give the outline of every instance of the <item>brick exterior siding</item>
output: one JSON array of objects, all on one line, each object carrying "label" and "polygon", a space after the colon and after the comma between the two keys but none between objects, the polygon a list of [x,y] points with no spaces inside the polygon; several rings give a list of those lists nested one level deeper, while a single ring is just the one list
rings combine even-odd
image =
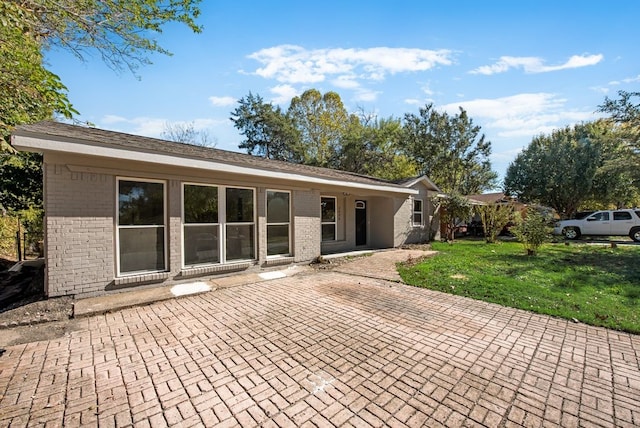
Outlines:
[{"label": "brick exterior siding", "polygon": [[110,175],[72,172],[63,165],[44,163],[46,260],[47,270],[46,289],[49,296],[71,295],[104,291],[106,284],[113,281],[115,268],[114,251],[115,180]]}]

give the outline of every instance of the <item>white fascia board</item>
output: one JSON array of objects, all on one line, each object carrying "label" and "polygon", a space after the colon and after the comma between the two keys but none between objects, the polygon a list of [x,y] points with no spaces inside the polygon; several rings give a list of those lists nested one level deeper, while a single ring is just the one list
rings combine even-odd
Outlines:
[{"label": "white fascia board", "polygon": [[250,167],[234,165],[216,161],[179,157],[157,153],[137,151],[72,142],[61,140],[53,140],[14,134],[12,140],[13,147],[21,150],[41,152],[47,151],[64,153],[79,154],[125,160],[139,161],[164,165],[192,168],[250,176],[273,178],[325,185],[340,186],[355,189],[371,190],[403,194],[415,194],[419,192],[413,189],[371,184],[350,182],[342,180],[333,180],[307,175],[258,169]]}]

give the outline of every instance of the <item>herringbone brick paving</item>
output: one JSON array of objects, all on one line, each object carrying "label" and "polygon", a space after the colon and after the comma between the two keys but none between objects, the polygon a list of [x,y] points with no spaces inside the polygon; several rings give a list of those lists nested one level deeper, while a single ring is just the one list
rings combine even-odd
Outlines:
[{"label": "herringbone brick paving", "polygon": [[355,426],[567,426],[629,427],[640,425],[640,337],[388,282],[334,272],[322,272],[230,288],[83,319],[83,328],[60,339],[10,347],[0,359],[0,426],[185,426],[346,427]]}]

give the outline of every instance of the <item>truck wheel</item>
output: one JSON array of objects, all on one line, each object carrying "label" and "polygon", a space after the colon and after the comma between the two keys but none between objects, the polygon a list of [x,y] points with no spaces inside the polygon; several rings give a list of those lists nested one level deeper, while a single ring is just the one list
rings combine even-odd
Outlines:
[{"label": "truck wheel", "polygon": [[579,228],[575,227],[565,227],[562,232],[566,239],[573,240],[577,239],[579,238],[581,234]]},{"label": "truck wheel", "polygon": [[633,241],[634,240],[636,242],[640,242],[640,228],[632,228],[629,235]]}]

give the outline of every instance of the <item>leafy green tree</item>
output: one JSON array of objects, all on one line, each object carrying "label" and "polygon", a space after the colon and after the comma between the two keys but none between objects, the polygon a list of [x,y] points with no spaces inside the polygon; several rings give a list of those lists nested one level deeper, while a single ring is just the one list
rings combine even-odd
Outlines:
[{"label": "leafy green tree", "polygon": [[513,220],[514,214],[514,208],[512,204],[508,203],[504,204],[500,203],[493,203],[485,205],[480,205],[475,207],[476,212],[479,214],[483,228],[486,243],[497,243],[497,237],[507,224]]},{"label": "leafy green tree", "polygon": [[457,115],[451,116],[445,112],[438,112],[431,103],[419,109],[419,114],[404,114],[404,152],[418,163],[420,173],[425,174],[445,192],[465,194],[481,193],[494,187],[496,183],[497,175],[491,168],[489,157],[491,153],[491,144],[481,132],[481,128],[475,124],[462,107]]},{"label": "leafy green tree", "polygon": [[29,20],[34,18],[29,14],[24,12],[21,5],[12,1],[0,1],[0,134],[3,150],[12,151],[8,145],[10,132],[16,125],[34,122],[50,118],[57,114],[69,118],[76,113],[68,100],[65,87],[57,76],[45,68],[40,43],[34,32]]},{"label": "leafy green tree", "polygon": [[615,157],[616,161],[608,163],[614,168],[619,171],[623,171],[621,179],[622,182],[631,182],[630,190],[622,190],[622,195],[633,193],[637,196],[634,200],[636,205],[638,202],[637,197],[640,192],[640,168],[636,167],[640,164],[640,101],[640,92],[636,92],[618,91],[618,99],[611,99],[606,97],[604,103],[598,107],[598,111],[610,114],[609,120],[613,123],[615,132],[616,139],[615,150],[622,154]]},{"label": "leafy green tree", "polygon": [[446,231],[444,239],[449,242],[453,242],[455,237],[455,232],[457,223],[462,220],[466,221],[472,214],[472,207],[471,202],[465,197],[455,192],[448,195],[439,195],[432,198],[432,203],[434,207],[434,214],[439,211],[441,223],[445,225]]},{"label": "leafy green tree", "polygon": [[581,203],[591,196],[597,170],[602,161],[602,147],[599,140],[606,130],[595,123],[587,123],[553,131],[551,135],[541,135],[533,139],[529,146],[524,149],[508,167],[504,181],[504,189],[507,194],[518,197],[522,202],[535,202],[555,209],[561,216],[568,217],[577,210]]},{"label": "leafy green tree", "polygon": [[240,143],[239,148],[244,149],[249,153],[271,159],[281,160],[296,163],[302,163],[305,159],[299,139],[299,134],[291,121],[282,111],[279,107],[269,103],[265,103],[260,95],[254,95],[250,92],[247,96],[242,98],[238,101],[239,105],[231,114],[231,119],[236,127],[246,139]]},{"label": "leafy green tree", "polygon": [[517,215],[516,225],[510,229],[516,237],[523,245],[528,255],[536,255],[539,248],[546,242],[550,241],[551,235],[551,229],[542,213],[534,207],[528,207],[524,216]]},{"label": "leafy green tree", "polygon": [[635,98],[640,99],[640,92],[629,92],[620,90],[618,93],[619,99],[612,99],[605,97],[604,103],[598,107],[598,111],[610,114],[610,118],[616,123],[623,126],[626,130],[631,131],[629,135],[637,146],[640,141],[640,102],[634,103]]},{"label": "leafy green tree", "polygon": [[599,140],[601,151],[601,161],[594,178],[591,196],[583,203],[590,208],[608,208],[613,207],[620,208],[640,205],[640,174],[638,170],[640,159],[626,137],[626,132],[612,122],[603,120],[599,122],[604,128]]},{"label": "leafy green tree", "polygon": [[339,163],[337,167],[342,170],[368,175],[390,180],[401,179],[417,175],[417,165],[400,151],[402,135],[402,129],[400,121],[393,118],[381,119],[363,114],[359,116],[351,115],[349,126],[342,137],[339,155]]},{"label": "leafy green tree", "polygon": [[349,116],[339,95],[335,92],[328,92],[323,95],[316,89],[309,89],[299,96],[293,98],[286,113],[299,133],[300,142],[303,148],[304,158],[303,164],[325,167],[337,167],[339,163],[338,157],[342,137],[348,128],[350,123]]},{"label": "leafy green tree", "polygon": [[150,64],[148,53],[172,54],[160,45],[154,36],[161,33],[164,26],[169,23],[175,22],[184,24],[194,32],[199,33],[202,29],[195,21],[201,13],[198,6],[201,0],[139,0],[117,1],[86,0],[80,1],[62,0],[30,0],[12,1],[7,2],[17,4],[21,10],[22,22],[26,25],[43,48],[54,46],[70,51],[82,61],[89,52],[98,52],[106,64],[116,70],[128,69],[134,71],[141,65]]},{"label": "leafy green tree", "polygon": [[200,0],[133,0],[120,2],[93,0],[0,0],[0,140],[3,152],[0,161],[0,200],[4,209],[14,213],[27,212],[22,218],[29,224],[36,224],[34,212],[41,212],[42,199],[41,184],[41,161],[39,155],[15,154],[9,144],[9,135],[15,126],[58,117],[71,118],[76,112],[69,101],[66,88],[59,77],[46,68],[42,53],[52,47],[68,50],[82,60],[87,53],[97,51],[108,66],[116,70],[136,70],[140,65],[149,63],[148,53],[171,54],[161,47],[154,38],[166,23],[177,22],[185,24],[195,32],[202,30],[195,22],[200,12],[197,6]]}]

